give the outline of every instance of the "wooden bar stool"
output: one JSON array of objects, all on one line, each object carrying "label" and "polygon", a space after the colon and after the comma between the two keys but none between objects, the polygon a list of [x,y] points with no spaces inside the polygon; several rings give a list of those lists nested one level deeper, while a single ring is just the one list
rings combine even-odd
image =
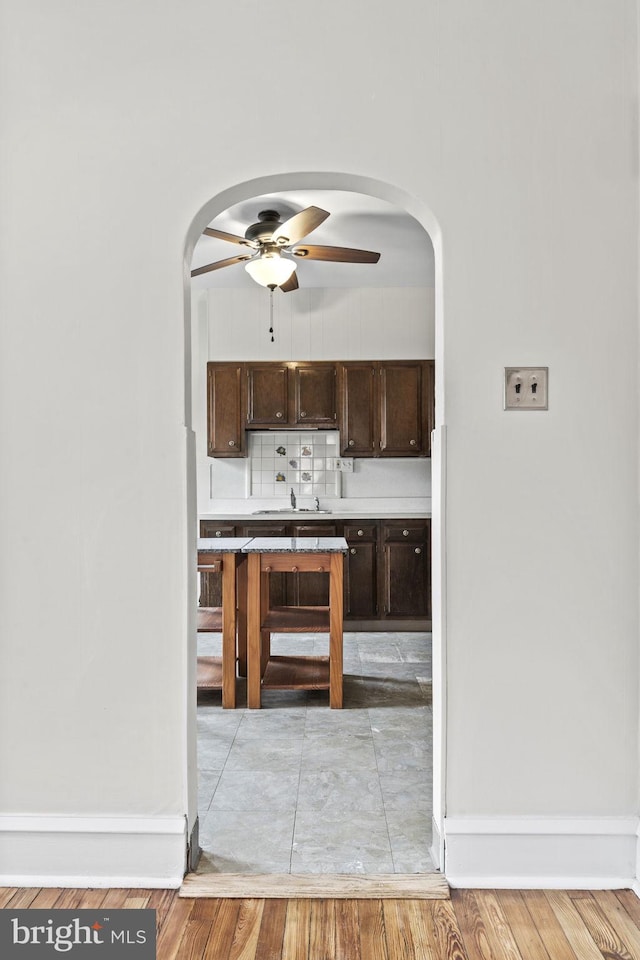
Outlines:
[{"label": "wooden bar stool", "polygon": [[222,657],[197,656],[197,691],[222,689],[222,708],[236,708],[236,659],[243,665],[246,674],[246,559],[240,550],[249,542],[249,538],[198,539],[197,567],[198,573],[222,573],[222,607],[199,607],[197,614],[197,629],[199,633],[206,632],[222,633]]},{"label": "wooden bar stool", "polygon": [[[329,689],[330,708],[341,709],[343,704],[343,566],[347,545],[343,538],[255,538],[244,550],[248,555],[247,611],[247,704],[249,708],[261,708],[261,689],[298,690]],[[327,573],[329,577],[329,607],[287,606],[269,608],[269,575],[276,572]],[[275,632],[290,633],[329,633],[329,656],[272,656],[270,635]]]}]

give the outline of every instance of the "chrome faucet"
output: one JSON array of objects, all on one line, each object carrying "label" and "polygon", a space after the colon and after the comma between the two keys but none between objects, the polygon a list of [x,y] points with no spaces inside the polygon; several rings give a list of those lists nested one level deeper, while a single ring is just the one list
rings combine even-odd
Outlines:
[{"label": "chrome faucet", "polygon": [[291,488],[290,494],[290,498],[292,509],[296,510],[296,497],[294,493],[293,488]]}]

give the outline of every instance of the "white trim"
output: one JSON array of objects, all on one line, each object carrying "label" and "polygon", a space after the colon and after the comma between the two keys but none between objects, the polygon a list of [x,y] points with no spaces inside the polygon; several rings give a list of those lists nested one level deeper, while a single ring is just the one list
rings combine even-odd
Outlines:
[{"label": "white trim", "polygon": [[447,879],[453,887],[614,889],[634,886],[639,821],[637,817],[555,818],[518,818],[446,817],[445,822],[445,868]]},{"label": "white trim", "polygon": [[181,885],[186,866],[187,835],[185,817],[88,817],[9,815],[0,817],[0,886],[65,887],[140,887],[177,888]]}]

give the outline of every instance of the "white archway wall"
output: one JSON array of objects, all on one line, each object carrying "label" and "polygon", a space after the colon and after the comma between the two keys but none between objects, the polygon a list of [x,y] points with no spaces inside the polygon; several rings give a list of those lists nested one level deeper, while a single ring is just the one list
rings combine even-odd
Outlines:
[{"label": "white archway wall", "polygon": [[[286,170],[363,173],[434,211],[441,226],[446,347],[441,387],[446,398],[448,683],[447,804],[452,846],[489,835],[483,870],[494,879],[514,863],[491,861],[495,835],[511,822],[542,836],[547,821],[581,823],[588,836],[616,837],[601,871],[624,870],[638,810],[637,391],[637,191],[632,114],[637,97],[635,6],[598,0],[585,4],[402,1],[391,10],[387,4],[236,5],[224,11],[189,0],[102,6],[100,10],[9,0],[2,62],[13,93],[2,122],[14,150],[2,159],[0,427],[3,439],[0,509],[1,827],[6,874],[113,876],[134,870],[150,879],[179,874],[177,828],[185,813],[185,612],[194,591],[185,577],[196,522],[187,516],[184,305],[180,271],[187,231],[191,245],[212,213],[202,206],[234,184]],[[549,414],[505,414],[501,408],[502,367],[526,363],[550,365]],[[262,109],[251,64],[262,63],[266,49],[277,58],[279,73],[305,81],[287,85],[289,126]],[[34,559],[44,540],[56,557],[35,579]],[[93,852],[107,835],[113,856],[103,862]],[[33,838],[46,828],[46,846]]]}]

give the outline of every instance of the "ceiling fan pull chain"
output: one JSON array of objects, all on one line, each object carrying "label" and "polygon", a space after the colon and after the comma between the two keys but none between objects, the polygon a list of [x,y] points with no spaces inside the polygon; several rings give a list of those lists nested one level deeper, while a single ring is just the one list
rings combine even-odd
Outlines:
[{"label": "ceiling fan pull chain", "polygon": [[271,285],[269,289],[270,297],[270,323],[269,332],[271,335],[271,342],[274,342],[273,317],[273,297],[274,289]]}]

